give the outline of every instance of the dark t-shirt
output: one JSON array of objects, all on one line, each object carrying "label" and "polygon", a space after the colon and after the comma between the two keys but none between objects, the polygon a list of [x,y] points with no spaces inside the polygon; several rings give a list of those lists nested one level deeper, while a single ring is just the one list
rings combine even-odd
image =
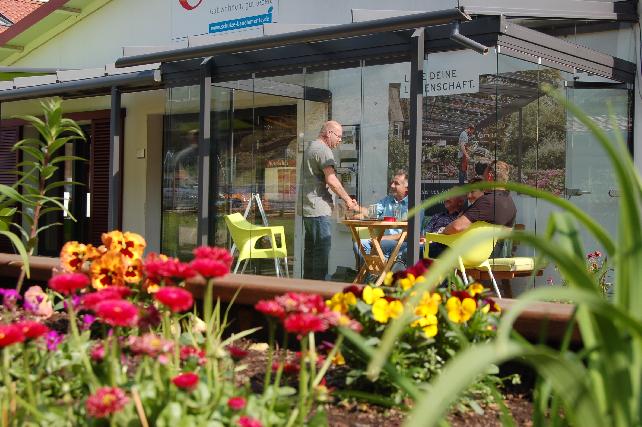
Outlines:
[{"label": "dark t-shirt", "polygon": [[488,191],[462,213],[470,222],[483,221],[490,223],[512,227],[514,225],[516,216],[516,207],[508,191],[502,190],[496,190],[492,191]]}]

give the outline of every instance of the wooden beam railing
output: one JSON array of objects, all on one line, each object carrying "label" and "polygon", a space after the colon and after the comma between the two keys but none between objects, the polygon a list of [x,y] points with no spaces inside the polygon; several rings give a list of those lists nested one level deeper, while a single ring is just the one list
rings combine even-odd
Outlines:
[{"label": "wooden beam railing", "polygon": [[[224,277],[215,280],[214,297],[219,298],[224,302],[230,302],[234,295],[238,292],[235,304],[248,306],[252,306],[261,299],[269,299],[287,292],[317,293],[325,298],[329,298],[334,294],[343,290],[349,284],[337,282],[296,279],[290,279],[268,276],[230,274]],[[528,339],[534,342],[538,341],[543,337],[547,340],[558,341],[562,338],[574,309],[574,305],[558,303],[539,302],[532,304],[524,311],[520,315],[515,324],[514,329]],[[31,256],[30,260],[31,280],[37,282],[45,282],[51,277],[52,269],[59,266],[59,258]],[[18,255],[0,254],[0,277],[7,278],[17,278],[22,264]],[[205,281],[201,278],[196,278],[188,281],[187,287],[197,299],[202,298],[205,290]],[[512,299],[505,298],[495,300],[504,311],[509,311],[516,301]],[[576,327],[573,336],[575,342],[579,342],[580,336]],[[11,282],[4,280],[5,287]]]}]

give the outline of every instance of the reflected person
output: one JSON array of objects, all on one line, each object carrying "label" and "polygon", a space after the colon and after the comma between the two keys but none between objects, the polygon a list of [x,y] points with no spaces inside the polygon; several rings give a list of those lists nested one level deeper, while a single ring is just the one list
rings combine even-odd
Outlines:
[{"label": "reflected person", "polygon": [[302,208],[304,231],[304,255],[303,278],[317,280],[325,280],[328,272],[328,262],[331,245],[332,229],[330,219],[333,207],[333,199],[331,191],[345,202],[347,208],[354,211],[360,211],[359,203],[349,196],[336,175],[335,164],[332,149],[336,148],[342,142],[342,127],[337,121],[327,121],[322,127],[316,140],[310,142],[304,153],[303,164],[301,168],[302,194],[303,192]]}]

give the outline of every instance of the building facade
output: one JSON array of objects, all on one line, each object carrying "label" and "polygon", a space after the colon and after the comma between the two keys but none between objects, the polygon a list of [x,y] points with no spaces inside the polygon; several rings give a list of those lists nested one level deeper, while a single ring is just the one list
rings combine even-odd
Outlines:
[{"label": "building facade", "polygon": [[[398,168],[410,171],[410,205],[459,184],[459,138],[470,124],[475,130],[470,136],[471,160],[465,173],[468,180],[479,174],[478,166],[497,159],[511,164],[511,179],[550,191],[586,210],[610,232],[616,234],[618,197],[611,168],[595,138],[547,90],[555,90],[580,107],[611,135],[622,135],[637,165],[642,135],[634,115],[639,109],[640,26],[635,2],[556,1],[534,7],[525,1],[401,0],[397,2],[280,0],[234,2],[215,0],[78,1],[75,22],[52,23],[45,36],[34,36],[4,57],[2,65],[24,70],[59,69],[58,73],[11,79],[0,86],[4,152],[11,143],[34,132],[12,116],[37,113],[39,99],[53,95],[63,96],[65,112],[78,119],[90,138],[89,144],[67,149],[89,159],[88,168],[65,168],[65,179],[86,181],[87,188],[70,190],[66,196],[81,221],[49,237],[39,253],[54,254],[64,239],[94,240],[111,226],[144,234],[151,250],[185,258],[196,245],[205,243],[231,247],[231,237],[223,216],[233,212],[247,213],[250,222],[284,226],[290,271],[300,278],[303,260],[300,171],[305,150],[327,119],[342,123],[344,140],[334,154],[337,172],[346,190],[365,207],[387,195],[389,181]],[[329,272],[339,279],[355,264],[351,235],[341,221],[344,212],[334,209]],[[553,208],[542,200],[516,194],[517,223],[543,234]],[[525,288],[557,279],[551,266],[541,277],[522,280],[518,287]],[[260,274],[274,274],[274,264],[256,261],[248,268]],[[532,249],[520,248],[521,254],[534,255]]]}]

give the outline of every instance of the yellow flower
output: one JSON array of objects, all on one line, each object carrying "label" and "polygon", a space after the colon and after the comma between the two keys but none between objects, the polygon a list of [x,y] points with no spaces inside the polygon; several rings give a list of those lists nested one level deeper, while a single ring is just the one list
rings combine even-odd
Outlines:
[{"label": "yellow flower", "polygon": [[130,260],[125,263],[125,267],[124,278],[125,282],[133,284],[139,283],[142,279],[143,273],[143,267],[141,258],[135,258],[137,259]]},{"label": "yellow flower", "polygon": [[380,288],[373,288],[369,286],[365,286],[363,290],[362,297],[365,302],[370,305],[374,304],[375,302],[384,297],[384,291]]},{"label": "yellow flower", "polygon": [[123,233],[117,230],[107,233],[103,233],[102,238],[103,243],[109,251],[119,251],[124,256],[129,259],[137,259],[142,258],[146,243],[143,237],[135,233],[129,232]]},{"label": "yellow flower", "polygon": [[339,366],[345,365],[345,359],[341,352],[337,352],[332,361],[333,364]]},{"label": "yellow flower", "polygon": [[338,293],[334,294],[331,300],[326,300],[326,305],[333,311],[344,314],[348,311],[349,307],[356,304],[356,299],[355,295],[351,292],[345,293]]},{"label": "yellow flower", "polygon": [[416,277],[412,274],[409,273],[405,278],[402,278],[397,281],[398,285],[405,291],[409,290],[410,289],[415,286],[415,284],[425,281],[425,278],[422,276]]},{"label": "yellow flower", "polygon": [[483,293],[485,289],[483,285],[479,283],[476,282],[467,287],[467,291],[471,296],[475,296],[475,295]]},{"label": "yellow flower", "polygon": [[95,289],[101,289],[107,286],[123,286],[125,282],[125,265],[123,261],[123,257],[120,252],[110,251],[104,254],[99,258],[92,262],[90,271],[91,275],[92,285]]},{"label": "yellow flower", "polygon": [[393,273],[391,272],[387,272],[385,277],[384,280],[384,285],[389,286],[392,284],[393,277]]},{"label": "yellow flower", "polygon": [[424,292],[421,300],[415,310],[415,314],[419,316],[436,315],[438,311],[438,308],[442,300],[441,295],[437,293]]},{"label": "yellow flower", "polygon": [[400,301],[396,300],[389,302],[385,299],[381,298],[376,301],[373,305],[372,310],[374,320],[380,323],[387,323],[390,318],[398,318],[403,312],[403,305]]},{"label": "yellow flower", "polygon": [[75,241],[70,241],[65,243],[60,252],[60,260],[62,269],[67,272],[81,272],[86,261],[91,261],[100,255],[96,248],[95,248],[90,244],[86,245]]},{"label": "yellow flower", "polygon": [[446,307],[448,312],[448,316],[450,320],[456,323],[463,323],[469,320],[472,316],[476,309],[476,304],[474,300],[470,298],[465,298],[462,302],[456,297],[450,297],[446,303]]},{"label": "yellow flower", "polygon": [[411,326],[418,327],[422,329],[426,337],[431,338],[437,335],[438,331],[438,321],[437,316],[429,314],[413,322]]}]

